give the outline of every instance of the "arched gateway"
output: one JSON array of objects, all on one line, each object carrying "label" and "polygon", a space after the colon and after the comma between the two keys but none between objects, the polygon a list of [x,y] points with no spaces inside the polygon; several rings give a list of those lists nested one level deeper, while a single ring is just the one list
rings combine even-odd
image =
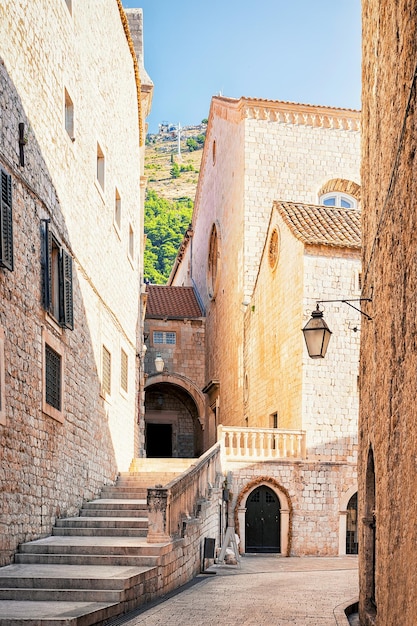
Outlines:
[{"label": "arched gateway", "polygon": [[170,374],[161,374],[148,377],[145,387],[145,448],[146,456],[150,458],[176,457],[185,458],[199,457],[203,451],[203,435],[204,397],[192,382],[183,377]]},{"label": "arched gateway", "polygon": [[292,506],[286,489],[279,485],[273,478],[264,476],[257,478],[246,485],[239,495],[235,511],[235,523],[236,531],[240,538],[241,545],[246,553],[256,552],[261,553],[279,553],[285,556],[289,556],[291,550],[290,539],[290,533]]}]

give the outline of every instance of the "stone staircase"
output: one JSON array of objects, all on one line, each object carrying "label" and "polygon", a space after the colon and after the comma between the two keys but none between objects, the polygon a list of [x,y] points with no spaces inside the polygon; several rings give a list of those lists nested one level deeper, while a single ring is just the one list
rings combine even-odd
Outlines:
[{"label": "stone staircase", "polygon": [[153,460],[147,459],[137,463],[145,468],[138,474],[136,465],[133,471],[119,476],[115,486],[104,487],[100,498],[84,504],[78,517],[57,520],[52,536],[23,544],[19,548],[14,564],[0,568],[0,626],[87,626],[102,624],[149,601],[158,595],[158,570],[164,557],[171,549],[171,543],[148,544],[146,540],[147,530],[147,488],[160,484],[167,484],[193,462],[174,464],[181,459],[165,459],[161,471],[151,470]]}]

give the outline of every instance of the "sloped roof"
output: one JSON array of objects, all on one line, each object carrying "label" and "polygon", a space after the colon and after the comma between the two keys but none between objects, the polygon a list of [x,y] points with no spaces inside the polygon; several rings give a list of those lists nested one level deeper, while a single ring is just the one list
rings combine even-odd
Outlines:
[{"label": "sloped roof", "polygon": [[193,287],[173,286],[147,285],[146,290],[147,296],[146,315],[147,318],[181,318],[199,318],[203,316],[202,312],[194,291]]},{"label": "sloped roof", "polygon": [[306,244],[315,245],[325,245],[338,247],[361,248],[361,213],[359,209],[332,207],[280,201],[277,201],[273,204],[295,237]]}]

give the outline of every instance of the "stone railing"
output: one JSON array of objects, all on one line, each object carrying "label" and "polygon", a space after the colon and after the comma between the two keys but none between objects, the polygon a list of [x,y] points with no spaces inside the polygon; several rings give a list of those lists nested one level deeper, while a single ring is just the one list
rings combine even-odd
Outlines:
[{"label": "stone railing", "polygon": [[306,442],[305,431],[297,430],[288,430],[268,428],[256,428],[230,427],[218,426],[218,441],[221,443],[223,459],[230,461],[234,460],[241,461],[252,461],[286,459],[306,459]]},{"label": "stone railing", "polygon": [[217,477],[222,477],[220,461],[220,446],[218,442],[184,472],[179,476],[163,487],[148,488],[147,496],[148,516],[148,529],[147,542],[156,543],[168,541],[173,537],[177,537],[183,535],[183,524],[188,520],[195,519],[199,511],[210,498],[214,489],[220,485],[216,485]]}]

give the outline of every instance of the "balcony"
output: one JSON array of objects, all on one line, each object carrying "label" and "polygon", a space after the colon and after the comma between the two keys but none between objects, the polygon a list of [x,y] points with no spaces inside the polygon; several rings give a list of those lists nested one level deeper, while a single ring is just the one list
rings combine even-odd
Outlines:
[{"label": "balcony", "polygon": [[218,440],[221,444],[223,458],[228,461],[250,461],[255,462],[273,460],[301,460],[306,458],[306,438],[305,431],[268,428],[225,427],[220,425],[218,429]]}]

